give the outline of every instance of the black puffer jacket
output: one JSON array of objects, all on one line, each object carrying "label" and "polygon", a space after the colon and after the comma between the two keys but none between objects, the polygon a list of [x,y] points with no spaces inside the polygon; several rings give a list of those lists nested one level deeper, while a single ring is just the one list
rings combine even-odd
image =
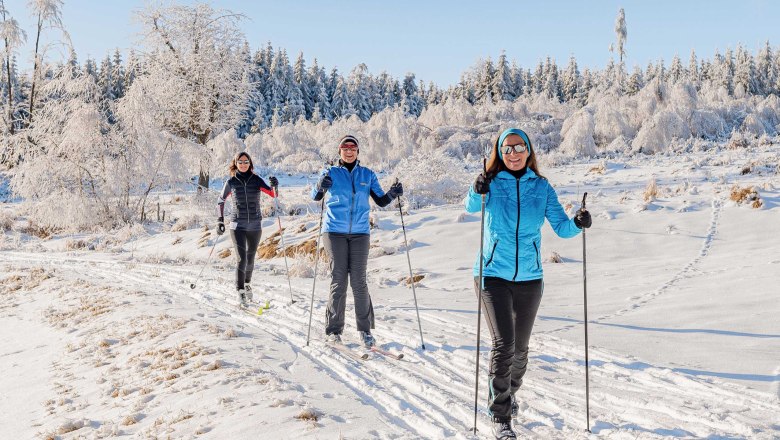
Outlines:
[{"label": "black puffer jacket", "polygon": [[262,191],[273,198],[273,190],[264,180],[254,173],[249,172],[245,173],[237,172],[236,175],[227,180],[224,184],[218,204],[219,217],[224,217],[224,205],[227,198],[232,195],[233,213],[226,225],[228,229],[251,231],[261,230],[261,217],[260,195]]}]

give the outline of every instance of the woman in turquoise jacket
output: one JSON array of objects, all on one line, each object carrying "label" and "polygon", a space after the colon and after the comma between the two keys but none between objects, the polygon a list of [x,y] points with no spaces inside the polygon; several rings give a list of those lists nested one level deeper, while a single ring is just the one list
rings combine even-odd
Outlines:
[{"label": "woman in turquoise jacket", "polygon": [[[546,218],[557,235],[563,238],[572,238],[591,225],[590,213],[580,209],[573,219],[569,219],[558,200],[555,190],[545,177],[539,173],[535,151],[526,133],[520,129],[512,128],[502,132],[495,143],[484,174],[479,175],[464,202],[467,212],[480,212],[481,198],[486,197],[483,261],[477,260],[474,267],[475,288],[482,297],[483,308],[491,334],[493,344],[489,366],[490,410],[497,440],[516,438],[510,421],[517,412],[515,394],[520,387],[527,367],[530,335],[541,300],[543,289],[543,274],[541,260],[541,228]],[[481,263],[483,268],[483,289],[479,288],[478,276]]]},{"label": "woman in turquoise jacket", "polygon": [[394,183],[387,193],[383,191],[374,172],[368,168],[361,166],[357,159],[359,151],[358,140],[349,134],[339,141],[340,160],[337,166],[332,166],[323,171],[317,184],[312,190],[312,198],[318,202],[329,192],[329,196],[325,202],[324,222],[322,231],[324,247],[331,261],[332,276],[329,299],[326,311],[326,339],[332,343],[340,343],[345,321],[346,294],[348,277],[354,296],[357,329],[362,341],[367,348],[376,344],[371,331],[374,327],[374,315],[366,279],[367,262],[370,242],[369,213],[369,197],[382,208],[404,192],[400,182]]}]

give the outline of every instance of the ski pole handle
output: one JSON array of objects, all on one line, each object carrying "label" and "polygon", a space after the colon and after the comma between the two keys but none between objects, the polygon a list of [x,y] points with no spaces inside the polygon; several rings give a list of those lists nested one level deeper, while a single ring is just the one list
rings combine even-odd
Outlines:
[{"label": "ski pole handle", "polygon": [[585,210],[586,208],[586,198],[588,193],[586,191],[583,195],[583,197],[581,205],[581,209]]}]

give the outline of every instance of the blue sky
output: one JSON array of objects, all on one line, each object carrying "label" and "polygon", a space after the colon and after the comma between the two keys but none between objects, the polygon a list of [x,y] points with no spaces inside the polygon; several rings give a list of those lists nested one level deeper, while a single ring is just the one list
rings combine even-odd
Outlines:
[{"label": "blue sky", "polygon": [[[560,65],[565,65],[571,55],[575,55],[581,68],[601,68],[610,59],[609,45],[615,41],[614,22],[620,7],[625,8],[628,33],[626,47],[628,68],[664,58],[667,66],[676,53],[687,63],[691,49],[695,49],[699,58],[711,58],[716,48],[721,50],[741,44],[754,52],[768,40],[773,46],[780,45],[780,27],[775,23],[780,15],[780,2],[767,0],[717,1],[541,1],[495,1],[483,6],[474,1],[396,0],[392,2],[347,0],[334,2],[266,0],[250,1],[225,0],[212,2],[212,6],[246,14],[241,26],[253,50],[271,41],[275,48],[285,48],[293,61],[301,50],[309,63],[316,57],[321,65],[329,69],[335,66],[344,74],[363,61],[375,75],[384,70],[397,77],[413,71],[419,79],[435,82],[443,87],[456,83],[461,73],[481,58],[490,56],[495,60],[502,50],[524,67],[533,67],[546,56],[554,57]],[[145,2],[120,0],[107,1],[65,0],[63,18],[81,62],[88,56],[100,60],[117,47],[124,53],[138,43],[139,28],[132,18],[134,12],[144,7]],[[5,0],[6,8],[26,28],[29,44],[18,56],[23,69],[30,64],[34,31],[25,0]],[[57,35],[50,31],[43,40],[50,42]],[[50,51],[52,57],[58,57],[56,45]]]}]

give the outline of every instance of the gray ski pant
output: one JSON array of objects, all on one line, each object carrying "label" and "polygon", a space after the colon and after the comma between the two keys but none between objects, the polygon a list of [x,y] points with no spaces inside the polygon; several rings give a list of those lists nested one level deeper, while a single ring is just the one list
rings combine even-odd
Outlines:
[{"label": "gray ski pant", "polygon": [[370,234],[344,234],[327,232],[323,234],[324,247],[331,261],[332,279],[330,286],[330,293],[326,313],[326,334],[342,334],[345,322],[346,295],[348,278],[351,286],[354,299],[356,318],[356,324],[358,331],[370,332],[374,327],[374,314],[371,300],[368,290],[366,274],[370,240]]}]

